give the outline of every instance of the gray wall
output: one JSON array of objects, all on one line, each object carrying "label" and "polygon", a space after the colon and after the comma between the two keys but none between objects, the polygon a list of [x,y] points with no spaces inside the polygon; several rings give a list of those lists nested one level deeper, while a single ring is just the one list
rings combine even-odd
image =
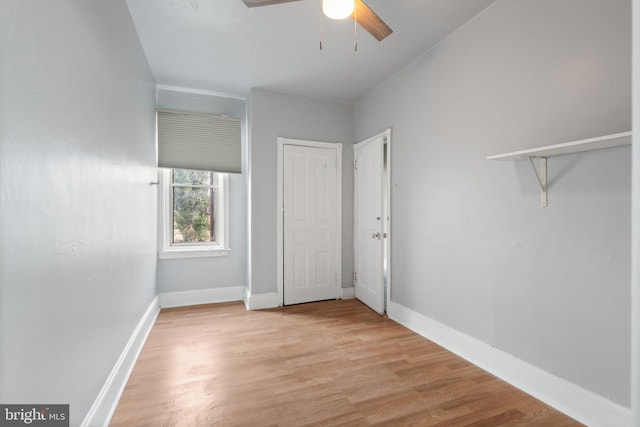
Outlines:
[{"label": "gray wall", "polygon": [[[633,233],[632,256],[632,311],[633,315],[632,322],[632,394],[631,398],[633,411],[632,426],[639,427],[640,423],[640,43],[633,43],[633,116],[634,141],[632,153],[633,173],[632,195],[633,204],[632,229]],[[640,0],[633,0],[633,40],[640,40]]]},{"label": "gray wall", "polygon": [[630,406],[630,294],[630,149],[626,147],[549,159],[549,208],[540,208],[538,186],[527,162],[488,162],[485,156],[629,130],[631,115],[630,83],[631,17],[630,0],[500,0],[356,104],[356,141],[392,126],[392,300],[623,405]]},{"label": "gray wall", "polygon": [[140,46],[124,0],[61,0],[55,1],[9,0],[0,2],[0,200],[0,401],[4,403],[70,403],[72,425],[78,425],[93,403],[139,320],[155,296],[156,258],[156,189],[148,184],[155,179],[154,116],[155,96],[154,81]]},{"label": "gray wall", "polygon": [[252,294],[275,293],[277,289],[276,235],[277,173],[276,137],[282,137],[307,140],[343,143],[343,195],[342,280],[343,286],[353,286],[353,153],[351,146],[353,139],[353,109],[351,105],[335,103],[253,89],[249,99],[250,143],[250,169],[251,201],[250,212],[251,230],[250,257],[251,263],[250,284]]},{"label": "gray wall", "polygon": [[245,100],[200,93],[192,93],[181,91],[158,89],[158,107],[179,110],[221,115],[226,114],[233,117],[241,118],[241,123],[243,146],[243,174],[229,174],[229,233],[231,252],[230,256],[180,259],[158,259],[158,293],[238,286],[246,286],[248,237],[247,232],[247,186],[246,173],[247,133],[246,104]]}]

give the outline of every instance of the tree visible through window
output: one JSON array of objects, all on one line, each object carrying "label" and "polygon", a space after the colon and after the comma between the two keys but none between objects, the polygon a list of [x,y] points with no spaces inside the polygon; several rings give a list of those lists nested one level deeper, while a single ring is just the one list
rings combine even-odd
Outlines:
[{"label": "tree visible through window", "polygon": [[218,201],[218,174],[213,172],[178,169],[173,169],[171,182],[172,220],[173,225],[172,244],[210,244],[216,241],[216,212]]}]

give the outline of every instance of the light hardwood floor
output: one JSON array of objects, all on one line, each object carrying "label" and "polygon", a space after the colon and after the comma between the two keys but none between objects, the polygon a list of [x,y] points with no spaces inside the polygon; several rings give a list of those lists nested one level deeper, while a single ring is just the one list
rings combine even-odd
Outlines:
[{"label": "light hardwood floor", "polygon": [[355,299],[314,303],[262,311],[247,311],[242,303],[217,304],[162,310],[136,365],[112,420],[111,426],[407,426],[576,426],[580,424],[385,317],[378,316]]}]

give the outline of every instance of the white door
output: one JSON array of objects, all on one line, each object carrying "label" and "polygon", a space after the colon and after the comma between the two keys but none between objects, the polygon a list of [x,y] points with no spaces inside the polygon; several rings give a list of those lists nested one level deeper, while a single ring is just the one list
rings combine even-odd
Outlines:
[{"label": "white door", "polygon": [[388,132],[354,145],[355,169],[354,173],[355,191],[355,230],[354,235],[355,243],[355,296],[375,311],[381,314],[385,311],[385,291],[384,287],[385,269],[385,244],[387,236],[386,192],[385,153]]},{"label": "white door", "polygon": [[338,289],[337,258],[338,231],[337,151],[332,149],[305,146],[285,145],[283,149],[283,174],[284,288],[284,305],[337,298]]}]

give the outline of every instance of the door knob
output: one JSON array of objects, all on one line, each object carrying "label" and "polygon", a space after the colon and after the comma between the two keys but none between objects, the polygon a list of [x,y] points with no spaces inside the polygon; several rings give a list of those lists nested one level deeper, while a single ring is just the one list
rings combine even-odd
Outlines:
[{"label": "door knob", "polygon": [[379,233],[372,233],[372,238],[375,239],[381,239],[381,234]]}]

